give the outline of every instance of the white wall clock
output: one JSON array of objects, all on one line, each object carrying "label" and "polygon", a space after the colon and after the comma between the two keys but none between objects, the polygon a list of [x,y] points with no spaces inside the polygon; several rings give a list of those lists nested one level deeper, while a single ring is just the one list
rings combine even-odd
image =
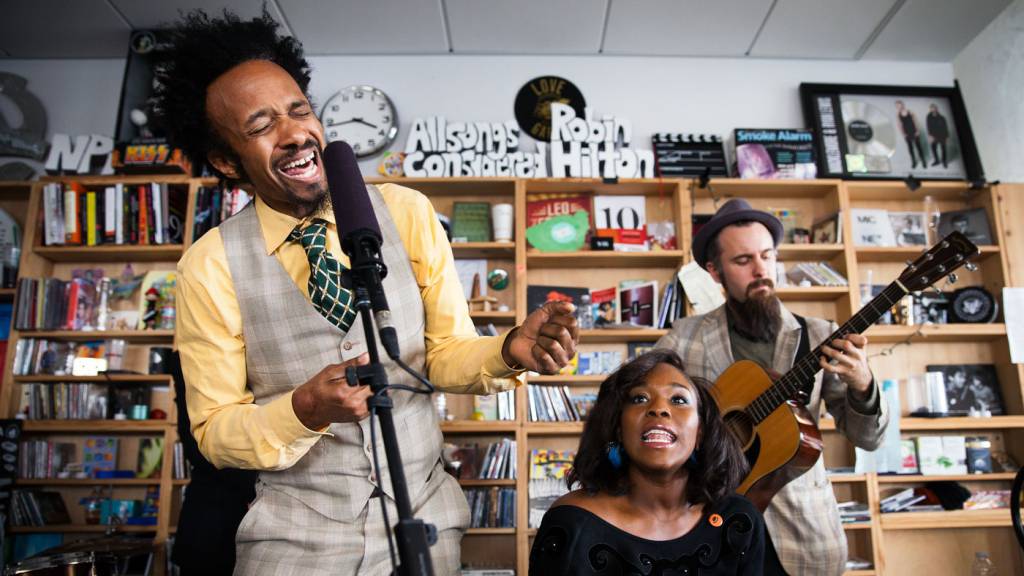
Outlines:
[{"label": "white wall clock", "polygon": [[382,90],[366,85],[354,85],[342,89],[329,98],[322,109],[321,118],[328,141],[343,140],[351,146],[357,157],[370,156],[386,149],[394,140],[398,132],[396,111],[390,100]]}]

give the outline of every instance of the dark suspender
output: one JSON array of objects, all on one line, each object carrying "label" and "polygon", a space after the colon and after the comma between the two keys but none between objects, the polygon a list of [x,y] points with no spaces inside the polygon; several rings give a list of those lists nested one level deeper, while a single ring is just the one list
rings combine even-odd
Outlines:
[{"label": "dark suspender", "polygon": [[[810,348],[807,325],[806,319],[799,315],[793,314],[799,324],[801,329],[800,336],[796,358],[798,361],[804,357],[810,354]],[[800,395],[805,403],[809,403],[814,383],[813,378],[811,381],[803,383]]]}]

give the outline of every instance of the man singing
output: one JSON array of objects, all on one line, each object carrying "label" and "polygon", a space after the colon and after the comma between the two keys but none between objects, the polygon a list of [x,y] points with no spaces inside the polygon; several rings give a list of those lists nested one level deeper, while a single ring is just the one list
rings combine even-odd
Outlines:
[{"label": "man singing", "polygon": [[[185,15],[159,57],[157,107],[173,141],[197,163],[207,162],[225,182],[242,185],[256,197],[251,205],[196,241],[178,264],[178,345],[187,386],[188,411],[200,450],[216,466],[261,470],[256,498],[238,528],[236,574],[390,574],[386,526],[377,497],[386,499],[391,524],[396,521],[390,477],[383,462],[380,479],[372,472],[366,386],[349,386],[345,367],[367,362],[363,328],[348,291],[338,287],[338,277],[349,261],[341,251],[322,163],[324,133],[306,94],[311,71],[296,40],[279,35],[269,14],[246,22],[227,12],[215,19],[200,11]],[[446,391],[487,394],[513,388],[522,369],[552,374],[574,355],[578,336],[571,303],[548,303],[503,337],[476,337],[447,241],[429,200],[417,192],[397,185],[367,186],[384,239],[381,252],[389,273],[383,284],[399,335],[403,361]],[[436,574],[455,574],[459,565],[460,539],[469,522],[468,506],[458,483],[443,470],[440,460],[442,434],[429,396],[393,391],[395,421],[414,514],[438,529],[438,541],[431,550]],[[389,359],[383,360],[390,383],[417,386],[417,382]]]}]

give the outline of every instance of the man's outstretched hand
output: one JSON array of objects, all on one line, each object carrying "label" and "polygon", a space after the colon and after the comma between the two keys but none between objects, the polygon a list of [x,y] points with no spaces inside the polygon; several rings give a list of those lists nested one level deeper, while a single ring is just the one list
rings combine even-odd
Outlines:
[{"label": "man's outstretched hand", "polygon": [[515,328],[513,333],[505,342],[502,352],[504,361],[510,366],[529,370],[544,374],[556,374],[561,367],[567,365],[576,352],[579,336],[579,331],[574,313],[577,307],[567,302],[549,302],[530,314],[522,325]]}]

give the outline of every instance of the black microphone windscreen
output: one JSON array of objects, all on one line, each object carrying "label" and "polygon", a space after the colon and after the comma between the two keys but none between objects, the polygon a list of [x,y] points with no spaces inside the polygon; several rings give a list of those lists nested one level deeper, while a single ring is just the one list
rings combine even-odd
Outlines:
[{"label": "black microphone windscreen", "polygon": [[343,141],[333,141],[327,145],[323,152],[323,162],[338,230],[339,238],[343,239],[350,233],[361,229],[372,230],[379,239],[381,234],[378,222],[354,153],[351,147]]}]

